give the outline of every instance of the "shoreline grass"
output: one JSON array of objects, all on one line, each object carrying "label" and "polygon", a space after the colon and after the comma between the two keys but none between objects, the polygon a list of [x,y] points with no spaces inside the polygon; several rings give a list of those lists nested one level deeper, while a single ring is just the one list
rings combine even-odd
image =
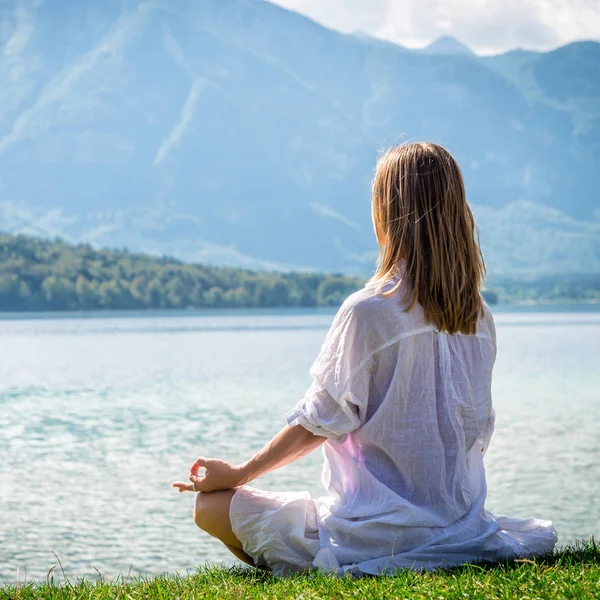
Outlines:
[{"label": "shoreline grass", "polygon": [[338,578],[314,572],[299,575],[286,579],[276,579],[269,573],[243,567],[200,567],[196,573],[185,576],[173,575],[127,578],[120,576],[114,581],[98,580],[79,580],[75,583],[68,581],[60,585],[51,581],[43,583],[31,582],[20,586],[10,585],[0,586],[0,600],[54,599],[106,600],[116,598],[127,600],[197,599],[292,598],[307,600],[326,598],[338,599],[351,598],[369,599],[384,598],[514,599],[551,599],[600,598],[600,547],[593,538],[588,541],[575,543],[552,553],[537,558],[508,561],[499,564],[465,565],[451,569],[425,573],[403,570],[392,576],[355,579],[350,577]]}]

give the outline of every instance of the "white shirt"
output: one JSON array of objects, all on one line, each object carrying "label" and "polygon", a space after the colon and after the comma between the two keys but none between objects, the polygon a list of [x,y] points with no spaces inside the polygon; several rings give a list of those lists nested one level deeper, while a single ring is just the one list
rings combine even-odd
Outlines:
[{"label": "white shirt", "polygon": [[322,481],[329,495],[316,500],[318,509],[321,558],[330,568],[352,568],[359,572],[379,572],[387,568],[419,565],[430,568],[445,564],[530,553],[531,548],[506,530],[533,527],[535,540],[542,536],[541,552],[552,547],[557,538],[550,522],[498,519],[485,510],[486,484],[483,460],[494,428],[491,388],[492,372],[496,351],[495,327],[491,313],[486,304],[474,335],[442,333],[424,319],[423,310],[418,304],[405,313],[401,290],[390,297],[378,295],[372,284],[348,298],[335,317],[322,348],[310,371],[314,381],[301,402],[285,417],[290,426],[299,424],[317,435],[326,436]]}]

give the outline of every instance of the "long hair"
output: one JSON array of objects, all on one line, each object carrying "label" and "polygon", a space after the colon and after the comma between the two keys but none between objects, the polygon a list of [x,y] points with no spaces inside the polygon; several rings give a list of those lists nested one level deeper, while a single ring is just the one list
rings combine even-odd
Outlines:
[{"label": "long hair", "polygon": [[[379,254],[376,271],[371,281],[377,283],[379,291],[384,295],[392,294],[405,282],[405,300],[408,311],[417,302],[423,307],[425,318],[436,325],[439,330],[452,334],[458,332],[469,334],[475,333],[477,321],[483,310],[483,301],[480,293],[485,275],[485,266],[479,245],[473,215],[467,203],[462,175],[456,162],[447,150],[433,143],[410,143],[388,150],[378,162],[373,183],[372,210],[373,223],[379,246]],[[394,285],[382,292],[384,285],[401,273]]]}]

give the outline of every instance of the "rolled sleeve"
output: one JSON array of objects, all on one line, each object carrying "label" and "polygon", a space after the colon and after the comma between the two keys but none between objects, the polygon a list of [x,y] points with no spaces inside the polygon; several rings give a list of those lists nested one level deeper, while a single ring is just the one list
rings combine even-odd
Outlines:
[{"label": "rolled sleeve", "polygon": [[329,393],[314,381],[303,399],[284,417],[290,426],[300,425],[315,435],[331,438],[342,436],[358,428],[361,424],[360,408],[354,401],[349,391],[336,401]]},{"label": "rolled sleeve", "polygon": [[356,307],[343,306],[336,316],[318,356],[310,370],[313,381],[304,396],[290,412],[284,416],[290,426],[301,425],[316,435],[332,438],[342,436],[353,431],[364,423],[368,401],[371,372],[370,368],[373,362],[372,341],[369,334],[369,327],[365,325],[365,320],[360,318]]}]

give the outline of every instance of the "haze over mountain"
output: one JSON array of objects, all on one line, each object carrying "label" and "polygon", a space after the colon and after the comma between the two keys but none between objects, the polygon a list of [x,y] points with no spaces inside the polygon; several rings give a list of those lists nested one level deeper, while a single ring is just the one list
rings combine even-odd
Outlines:
[{"label": "haze over mountain", "polygon": [[451,36],[443,36],[438,38],[421,50],[423,52],[429,54],[451,54],[474,55],[473,51],[467,46]]},{"label": "haze over mountain", "polygon": [[497,57],[477,57],[454,40],[445,40],[416,52],[364,36],[339,34],[263,0],[159,0],[80,2],[49,0],[37,6],[9,1],[0,5],[2,58],[0,62],[0,229],[173,255],[189,260],[244,266],[325,269],[365,274],[371,270],[375,254],[370,218],[369,184],[379,149],[408,140],[428,139],[447,146],[460,162],[479,226],[485,255],[491,273],[600,271],[600,43],[578,42],[548,53],[514,51]]}]

